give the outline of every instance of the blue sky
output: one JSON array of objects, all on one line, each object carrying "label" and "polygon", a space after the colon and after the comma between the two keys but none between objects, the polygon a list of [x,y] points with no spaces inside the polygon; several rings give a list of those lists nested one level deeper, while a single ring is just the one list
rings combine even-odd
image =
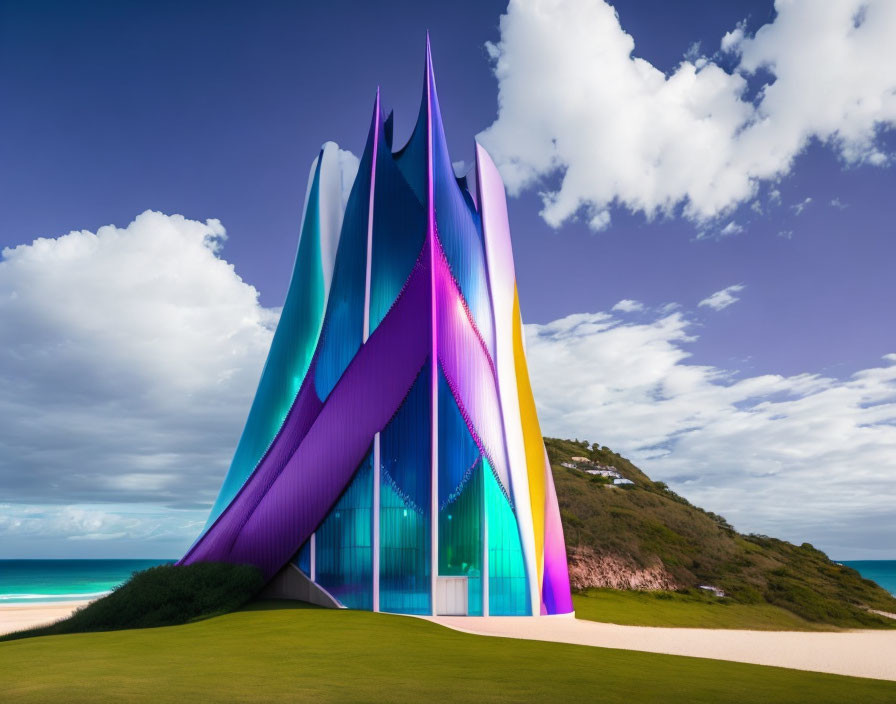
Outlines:
[{"label": "blue sky", "polygon": [[598,440],[631,457],[689,498],[728,517],[739,528],[817,544],[839,558],[892,557],[896,433],[893,326],[895,65],[876,39],[895,28],[883,2],[776,7],[770,2],[652,2],[438,3],[0,3],[0,249],[0,333],[12,342],[0,362],[0,412],[9,420],[0,434],[0,536],[10,555],[175,556],[192,540],[226,470],[289,278],[309,164],[325,140],[360,154],[376,86],[396,113],[396,144],[409,135],[419,102],[424,32],[430,30],[447,137],[455,159],[469,162],[476,134],[497,160],[508,184],[518,280],[544,431]]}]

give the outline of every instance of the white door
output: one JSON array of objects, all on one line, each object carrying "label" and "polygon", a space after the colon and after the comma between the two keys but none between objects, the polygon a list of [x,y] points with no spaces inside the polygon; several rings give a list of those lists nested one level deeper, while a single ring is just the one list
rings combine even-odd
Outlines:
[{"label": "white door", "polygon": [[468,615],[468,586],[466,577],[437,577],[436,615],[464,616]]}]

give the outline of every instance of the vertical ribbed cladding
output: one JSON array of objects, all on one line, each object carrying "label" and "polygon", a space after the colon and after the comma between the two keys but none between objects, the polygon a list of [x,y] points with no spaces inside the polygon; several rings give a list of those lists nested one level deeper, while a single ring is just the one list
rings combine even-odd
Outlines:
[{"label": "vertical ribbed cladding", "polygon": [[372,450],[367,455],[357,470],[350,484],[315,532],[315,581],[347,608],[371,610],[373,606],[372,581],[372,538],[373,456]]},{"label": "vertical ribbed cladding", "polygon": [[494,324],[492,316],[492,304],[489,292],[480,216],[472,206],[471,200],[465,197],[456,179],[448,150],[437,94],[435,81],[430,64],[429,85],[431,108],[433,197],[437,236],[453,276],[457,283],[470,311],[473,320],[490,356],[494,359]]},{"label": "vertical ribbed cladding", "polygon": [[467,424],[458,407],[444,374],[440,372],[438,397],[439,409],[438,446],[439,452],[438,509],[438,572],[440,576],[462,576],[468,579],[468,615],[481,615],[483,611],[482,579],[484,562],[482,534],[482,462],[479,448],[470,434]]},{"label": "vertical ribbed cladding", "polygon": [[545,449],[543,462],[546,488],[545,495],[545,538],[544,569],[542,589],[543,614],[567,614],[573,612],[574,608],[572,603],[565,542],[558,501],[553,480],[552,472],[548,456]]},{"label": "vertical ribbed cladding", "polygon": [[378,136],[373,207],[373,231],[369,320],[369,327],[371,331],[377,327],[393,304],[400,290],[405,283],[422,248],[427,231],[426,206],[420,201],[391,154],[390,145],[384,125]]},{"label": "vertical ribbed cladding", "polygon": [[275,437],[292,405],[307,373],[319,336],[331,278],[333,262],[328,253],[338,240],[342,213],[340,198],[331,192],[330,182],[339,177],[338,147],[330,142],[321,152],[313,164],[293,273],[284,306],[246,423],[226,477],[207,521],[206,528],[214,522],[243,485]]},{"label": "vertical ribbed cladding", "polygon": [[495,364],[505,442],[514,499],[528,572],[533,576],[530,585],[530,601],[537,608],[541,601],[541,591],[543,556],[543,504],[533,501],[530,484],[531,474],[527,459],[525,435],[521,413],[514,344],[514,325],[517,318],[515,273],[504,187],[496,167],[484,149],[476,144],[476,178],[480,211],[482,216],[484,240],[496,335],[496,349]]},{"label": "vertical ribbed cladding", "polygon": [[487,518],[488,550],[489,614],[495,616],[517,616],[538,614],[537,609],[533,609],[531,599],[531,571],[527,566],[520,538],[519,512],[514,512],[497,481],[487,460],[483,458],[484,492],[485,513]]},{"label": "vertical ribbed cladding", "polygon": [[374,107],[374,112],[363,156],[346,206],[325,317],[316,359],[315,388],[320,399],[326,399],[361,346],[364,332],[370,195],[372,180],[372,170],[382,118],[377,98]]},{"label": "vertical ribbed cladding", "polygon": [[270,449],[228,507],[180,562],[219,561],[257,565],[266,577],[271,577],[288,562],[329,512],[369,451],[372,437],[384,428],[399,407],[430,356],[429,333],[432,328],[430,255],[425,246],[409,280],[387,317],[358,352],[323,404],[315,394],[312,372]]},{"label": "vertical ribbed cladding", "polygon": [[430,384],[431,364],[427,362],[398,410],[380,434],[381,481],[380,494],[380,553],[379,604],[381,610],[398,613],[427,614],[431,612],[431,473]]},{"label": "vertical ribbed cladding", "polygon": [[480,456],[480,451],[470,432],[466,422],[458,407],[444,374],[440,370],[439,377],[439,391],[438,395],[439,411],[439,505],[440,511],[458,495],[469,480]]},{"label": "vertical ribbed cladding", "polygon": [[512,481],[509,472],[494,368],[483,342],[478,334],[462,296],[443,256],[439,256],[434,263],[437,308],[436,323],[439,363],[454,397],[473,436],[489,460],[506,495],[510,498]]}]

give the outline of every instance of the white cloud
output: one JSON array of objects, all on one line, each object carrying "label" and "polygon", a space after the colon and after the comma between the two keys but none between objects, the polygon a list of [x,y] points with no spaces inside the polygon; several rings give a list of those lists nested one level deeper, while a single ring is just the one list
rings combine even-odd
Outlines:
[{"label": "white cloud", "polygon": [[744,231],[744,227],[733,221],[729,221],[720,231],[719,234],[724,237],[731,236],[742,233]]},{"label": "white cloud", "polygon": [[611,310],[629,313],[630,312],[638,312],[644,310],[644,305],[638,301],[630,299],[622,299],[613,306]]},{"label": "white cloud", "polygon": [[717,311],[721,310],[740,300],[735,294],[743,290],[746,286],[742,284],[735,284],[712,294],[699,302],[698,306],[711,308]]},{"label": "white cloud", "polygon": [[896,489],[891,478],[896,474],[896,353],[885,356],[881,365],[840,380],[815,374],[743,376],[712,366],[688,363],[691,321],[678,312],[644,323],[625,322],[607,313],[573,315],[544,325],[527,325],[527,352],[542,428],[547,435],[586,438],[609,446],[638,462],[654,479],[664,480],[692,501],[729,518],[740,530],[766,533],[801,542],[808,539],[839,557],[892,557],[890,536],[896,533]]},{"label": "white cloud", "polygon": [[276,321],[276,313],[259,305],[257,291],[238,277],[232,266],[218,256],[226,231],[216,219],[204,223],[148,211],[123,228],[108,225],[94,232],[81,231],[4,250],[0,266],[0,419],[0,496],[21,503],[155,501],[177,506],[210,504],[225,472],[258,379]]},{"label": "white cloud", "polygon": [[[651,216],[674,213],[680,204],[686,216],[701,223],[719,217],[756,196],[761,182],[773,183],[791,170],[794,159],[814,137],[830,145],[846,163],[886,164],[888,160],[878,141],[880,131],[896,125],[896,66],[892,60],[892,38],[896,31],[896,4],[888,0],[845,0],[823,6],[811,0],[777,1],[777,17],[749,37],[742,24],[722,38],[721,48],[739,62],[731,73],[712,60],[687,58],[668,76],[635,54],[635,40],[624,31],[612,6],[601,0],[512,0],[500,23],[501,41],[488,45],[499,84],[498,119],[479,136],[498,164],[511,194],[533,186],[543,190],[543,217],[554,228],[581,212],[595,230],[609,225],[608,207],[616,205]],[[748,81],[761,82],[758,91],[749,90]]]},{"label": "white cloud", "polygon": [[806,197],[805,199],[791,207],[797,216],[801,215],[804,210],[812,203],[812,197]]}]

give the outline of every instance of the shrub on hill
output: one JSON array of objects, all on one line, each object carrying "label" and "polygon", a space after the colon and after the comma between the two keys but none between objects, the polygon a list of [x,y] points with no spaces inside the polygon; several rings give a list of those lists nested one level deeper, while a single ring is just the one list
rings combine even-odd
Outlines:
[{"label": "shrub on hill", "polygon": [[264,580],[260,571],[252,566],[221,563],[197,563],[189,566],[161,565],[136,573],[131,578],[108,595],[89,604],[66,619],[50,625],[0,636],[0,641],[35,636],[177,625],[229,612],[240,608],[262,588]]}]

